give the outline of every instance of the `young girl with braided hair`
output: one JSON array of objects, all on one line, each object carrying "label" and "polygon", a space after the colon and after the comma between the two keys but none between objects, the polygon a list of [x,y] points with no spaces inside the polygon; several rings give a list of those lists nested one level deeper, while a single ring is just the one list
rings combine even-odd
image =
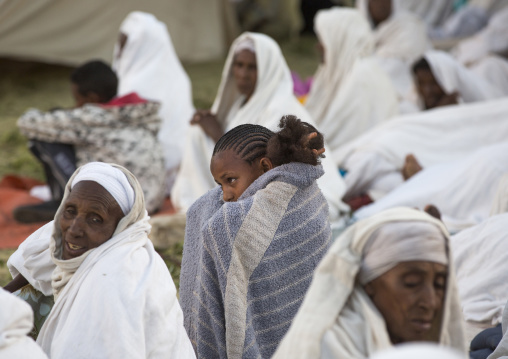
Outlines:
[{"label": "young girl with braided hair", "polygon": [[180,296],[184,317],[184,324],[198,357],[263,357],[270,358],[287,331],[310,284],[314,269],[329,247],[331,236],[327,202],[315,182],[324,172],[318,160],[323,156],[323,137],[315,128],[293,116],[284,116],[280,123],[281,130],[275,133],[259,125],[241,125],[228,132],[216,143],[211,162],[210,169],[219,186],[199,198],[188,211],[180,284]]}]

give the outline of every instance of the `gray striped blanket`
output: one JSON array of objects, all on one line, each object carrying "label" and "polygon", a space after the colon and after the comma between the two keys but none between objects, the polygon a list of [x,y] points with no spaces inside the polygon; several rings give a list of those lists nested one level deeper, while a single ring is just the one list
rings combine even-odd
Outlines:
[{"label": "gray striped blanket", "polygon": [[187,213],[187,223],[180,282],[180,300],[184,315],[184,325],[192,342],[198,358],[270,358],[287,331],[311,282],[314,269],[329,247],[331,240],[327,203],[315,181],[324,173],[322,167],[296,163],[290,163],[272,169],[256,180],[243,194],[237,202],[223,202],[221,187],[213,189],[196,201]]}]

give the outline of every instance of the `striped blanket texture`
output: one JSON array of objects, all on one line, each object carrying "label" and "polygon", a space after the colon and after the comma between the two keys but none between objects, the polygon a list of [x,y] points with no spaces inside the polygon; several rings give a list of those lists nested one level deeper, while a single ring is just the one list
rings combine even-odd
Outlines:
[{"label": "striped blanket texture", "polygon": [[270,358],[288,329],[311,282],[314,269],[329,247],[331,240],[327,203],[315,181],[324,173],[322,167],[296,163],[291,163],[274,168],[257,179],[243,194],[237,202],[223,202],[221,187],[213,189],[196,201],[188,212],[180,284],[180,300],[184,315],[184,325],[192,342],[198,358]]}]

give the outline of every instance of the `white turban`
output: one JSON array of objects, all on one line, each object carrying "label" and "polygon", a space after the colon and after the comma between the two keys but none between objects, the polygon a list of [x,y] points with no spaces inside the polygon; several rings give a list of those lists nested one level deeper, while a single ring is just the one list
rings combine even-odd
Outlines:
[{"label": "white turban", "polygon": [[405,222],[389,222],[376,230],[370,237],[365,246],[359,276],[359,280],[362,285],[366,284],[380,276],[396,266],[399,262],[414,261],[428,261],[448,265],[448,259],[446,245],[446,240],[440,229],[431,223],[417,221]]},{"label": "white turban", "polygon": [[98,162],[90,162],[82,167],[73,180],[71,185],[71,189],[78,183],[82,181],[93,181],[99,184],[109,192],[120,206],[124,214],[127,215],[131,210],[133,206],[135,197],[134,191],[127,178],[122,171],[106,163]]},{"label": "white turban", "polygon": [[253,53],[255,53],[255,46],[254,42],[251,38],[247,37],[242,40],[235,46],[234,53],[237,54],[242,51],[245,50],[247,50]]}]

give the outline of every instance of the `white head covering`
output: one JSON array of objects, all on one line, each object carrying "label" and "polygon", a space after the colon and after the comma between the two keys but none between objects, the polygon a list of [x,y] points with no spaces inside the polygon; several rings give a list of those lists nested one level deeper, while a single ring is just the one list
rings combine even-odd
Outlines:
[{"label": "white head covering", "polygon": [[414,261],[428,261],[448,265],[448,256],[446,246],[446,238],[438,227],[432,224],[423,222],[390,222],[379,228],[371,235],[364,248],[363,257],[359,274],[359,280],[362,285],[366,284],[380,276],[396,266],[399,262]]},{"label": "white head covering", "polygon": [[113,58],[113,68],[117,73],[119,80],[118,96],[125,95],[132,92],[137,92],[142,98],[160,102],[159,114],[162,121],[158,136],[163,148],[166,169],[168,170],[168,187],[170,187],[181,160],[185,138],[194,110],[191,85],[189,78],[179,60],[175,51],[169,34],[166,25],[151,14],[138,11],[129,14],[120,26],[120,32],[128,37],[120,56],[118,42],[115,46]]},{"label": "white head covering", "polygon": [[482,101],[502,97],[501,91],[491,85],[485,80],[466,68],[450,55],[442,51],[433,50],[425,52],[424,56],[431,68],[433,74],[436,80],[447,94],[457,92],[462,100],[467,103],[471,102]]},{"label": "white head covering", "polygon": [[[442,237],[448,246],[448,232],[441,222],[425,213],[413,209],[400,207],[385,211],[357,223],[350,227],[336,240],[315,271],[313,280],[304,300],[285,337],[272,359],[287,358],[319,358],[332,357],[346,359],[357,359],[366,358],[378,351],[392,346],[386,327],[386,322],[365,292],[359,280],[359,272],[361,268],[366,244],[376,231],[390,223],[425,224],[424,230],[434,227],[431,231],[432,237],[436,234]],[[466,349],[461,311],[455,280],[452,260],[448,255],[448,275],[441,322],[440,345],[452,347],[465,353]],[[425,236],[420,236],[425,241],[429,239]]]},{"label": "white head covering", "polygon": [[241,41],[236,44],[234,49],[234,53],[237,54],[242,51],[245,50],[247,50],[253,53],[255,53],[255,46],[254,41],[250,38],[246,37]]},{"label": "white head covering", "polygon": [[114,198],[121,208],[124,214],[125,215],[130,212],[134,203],[134,191],[132,187],[129,183],[124,173],[118,169],[108,164],[100,162],[92,162],[82,166],[80,171],[74,178],[71,184],[71,189],[78,183],[82,181],[93,181],[99,184],[107,190]]},{"label": "white head covering", "polygon": [[372,57],[374,43],[371,29],[363,16],[356,9],[336,8],[318,11],[315,20],[315,31],[325,49],[325,56],[324,63],[320,65],[316,74],[305,106],[323,133],[331,149],[331,155],[346,142],[351,140],[380,123],[390,119],[396,115],[398,111],[397,95],[388,77]]},{"label": "white head covering", "polygon": [[[119,222],[112,237],[122,232],[133,223],[140,221],[148,217],[145,205],[143,191],[136,177],[129,171],[123,167],[115,164],[108,164],[95,162],[84,165],[78,168],[69,180],[66,186],[64,196],[55,216],[53,232],[50,242],[50,251],[53,262],[57,266],[52,275],[52,284],[55,301],[58,295],[72,277],[78,268],[94,249],[91,249],[78,257],[66,260],[62,260],[62,234],[60,226],[60,221],[61,213],[64,211],[65,203],[70,194],[73,185],[82,180],[91,180],[95,181],[95,177],[105,185],[98,182],[107,190],[111,189],[121,201],[130,209]],[[129,187],[133,192],[133,198],[131,203],[131,201]],[[81,171],[86,171],[82,176]],[[118,172],[123,175],[122,179]],[[110,170],[105,168],[110,166]],[[107,178],[110,174],[112,178]],[[109,192],[114,196],[113,192]]]},{"label": "white head covering", "polygon": [[437,359],[465,359],[465,355],[455,350],[437,345],[432,343],[409,343],[398,345],[390,349],[377,353],[370,357],[370,359],[430,359],[428,358]]}]

